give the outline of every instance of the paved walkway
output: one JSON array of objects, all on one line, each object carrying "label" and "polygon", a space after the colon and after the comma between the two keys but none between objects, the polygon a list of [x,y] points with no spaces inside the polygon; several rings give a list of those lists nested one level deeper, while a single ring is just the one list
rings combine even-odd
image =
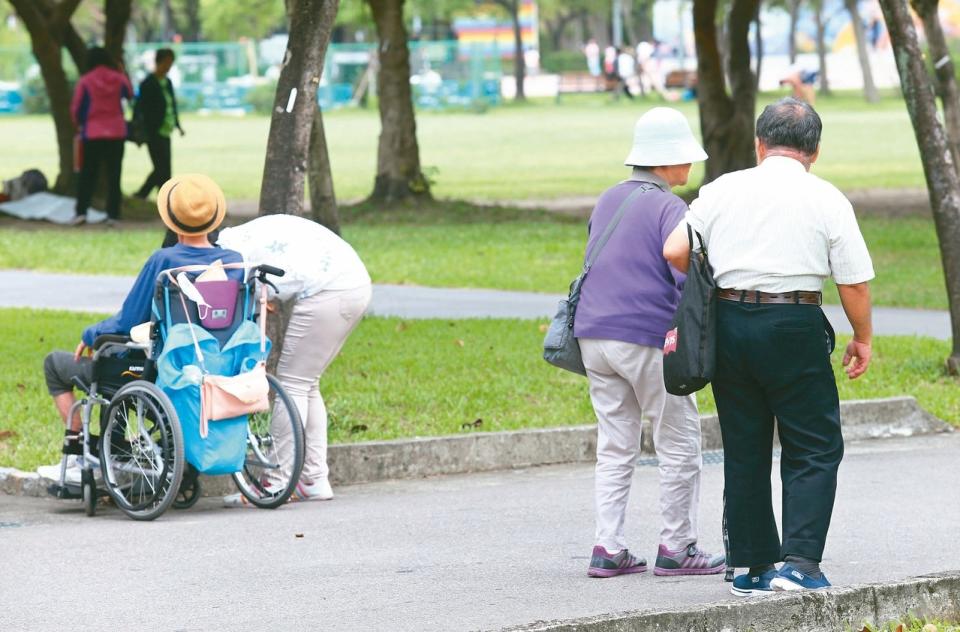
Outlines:
[{"label": "paved walkway", "polygon": [[[171,511],[153,523],[135,523],[108,506],[86,519],[78,502],[5,496],[0,503],[1,594],[0,628],[10,630],[119,629],[168,630],[476,630],[642,609],[686,608],[734,599],[720,576],[680,578],[656,577],[649,573],[599,581],[586,576],[593,531],[592,466],[585,464],[341,487],[332,503],[300,503],[272,511],[221,508],[215,499],[204,499],[190,511]],[[850,443],[841,469],[837,504],[823,566],[834,585],[893,580],[960,568],[960,539],[955,537],[960,515],[955,482],[960,478],[960,434]],[[657,543],[655,467],[638,467],[627,533],[632,550],[652,560]],[[721,466],[705,465],[702,490],[701,546],[720,552]],[[774,495],[780,495],[779,477],[774,474]]]},{"label": "paved walkway", "polygon": [[[511,318],[544,319],[551,317],[561,296],[548,294],[475,289],[449,289],[412,286],[375,285],[371,313],[380,316],[393,316],[412,319],[425,318]],[[133,281],[133,277],[65,275],[0,269],[0,307],[27,307],[108,313],[117,311]],[[950,339],[950,315],[944,311],[881,308],[874,308],[874,332],[879,335],[915,335]],[[849,334],[852,330],[840,306],[828,305],[823,308],[838,333]]]}]

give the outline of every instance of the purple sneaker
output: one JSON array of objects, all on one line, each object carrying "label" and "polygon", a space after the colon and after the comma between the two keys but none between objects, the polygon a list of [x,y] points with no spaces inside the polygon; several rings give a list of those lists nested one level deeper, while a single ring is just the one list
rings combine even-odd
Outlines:
[{"label": "purple sneaker", "polygon": [[711,555],[698,549],[694,543],[677,552],[671,551],[661,544],[659,548],[654,570],[654,574],[660,576],[693,575],[702,575],[717,574],[723,572],[726,568],[724,555]]},{"label": "purple sneaker", "polygon": [[606,578],[624,574],[639,573],[647,570],[646,560],[634,556],[625,549],[616,554],[611,554],[602,546],[598,545],[594,547],[588,572],[588,576]]}]

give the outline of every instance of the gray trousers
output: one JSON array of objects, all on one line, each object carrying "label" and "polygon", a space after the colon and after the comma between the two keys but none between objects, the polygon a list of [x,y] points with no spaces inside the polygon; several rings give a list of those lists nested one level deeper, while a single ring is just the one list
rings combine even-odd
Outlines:
[{"label": "gray trousers", "polygon": [[81,357],[79,361],[75,360],[73,353],[64,351],[52,351],[45,357],[43,367],[44,375],[48,390],[51,396],[57,396],[64,393],[71,392],[74,388],[72,377],[78,377],[88,386],[93,380],[93,362],[88,356]]},{"label": "gray trousers", "polygon": [[[360,321],[371,299],[371,285],[366,285],[352,290],[324,291],[295,303],[285,335],[277,370],[277,378],[295,403],[303,423],[305,439],[305,457],[301,480],[311,483],[328,477],[327,454],[327,411],[319,389],[319,378],[338,354],[349,335]],[[273,428],[280,456],[293,454],[290,448],[289,423],[275,413]]]},{"label": "gray trousers", "polygon": [[680,550],[698,540],[697,523],[702,460],[700,419],[694,395],[679,397],[666,394],[663,382],[661,349],[613,340],[579,339],[583,360],[589,381],[591,398],[598,421],[597,461],[595,478],[596,526],[596,543],[611,551],[627,548],[624,526],[630,490],[641,443],[641,430],[644,419],[650,423],[659,464],[661,529],[661,543],[671,550]]}]

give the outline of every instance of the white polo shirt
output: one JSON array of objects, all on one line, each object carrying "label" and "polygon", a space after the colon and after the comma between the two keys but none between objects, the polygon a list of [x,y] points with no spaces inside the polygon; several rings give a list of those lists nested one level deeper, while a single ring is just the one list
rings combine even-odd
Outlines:
[{"label": "white polo shirt", "polygon": [[686,222],[702,235],[718,286],[724,288],[778,293],[792,291],[821,291],[824,279],[831,276],[837,284],[854,284],[868,281],[875,276],[871,259],[850,203],[833,185],[806,171],[800,162],[787,157],[770,156],[757,167],[727,174],[704,186],[686,214]]},{"label": "white polo shirt", "polygon": [[266,264],[284,269],[285,275],[279,278],[270,277],[281,293],[303,299],[323,291],[347,290],[369,285],[371,281],[366,268],[352,247],[329,229],[311,220],[287,214],[274,214],[259,217],[239,226],[225,229],[219,234],[218,245],[241,252],[246,263],[253,265]]}]

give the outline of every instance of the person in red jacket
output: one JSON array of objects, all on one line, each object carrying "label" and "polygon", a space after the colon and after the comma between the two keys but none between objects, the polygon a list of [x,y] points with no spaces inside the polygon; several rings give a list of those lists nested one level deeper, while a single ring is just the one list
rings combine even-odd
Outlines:
[{"label": "person in red jacket", "polygon": [[77,82],[71,105],[71,113],[82,140],[82,155],[74,225],[86,222],[86,213],[96,186],[101,166],[107,171],[107,206],[108,224],[114,224],[120,217],[121,192],[120,185],[122,159],[127,129],[122,100],[132,100],[133,90],[129,80],[124,73],[116,69],[114,61],[103,47],[94,47],[89,49],[87,56],[88,71]]}]

